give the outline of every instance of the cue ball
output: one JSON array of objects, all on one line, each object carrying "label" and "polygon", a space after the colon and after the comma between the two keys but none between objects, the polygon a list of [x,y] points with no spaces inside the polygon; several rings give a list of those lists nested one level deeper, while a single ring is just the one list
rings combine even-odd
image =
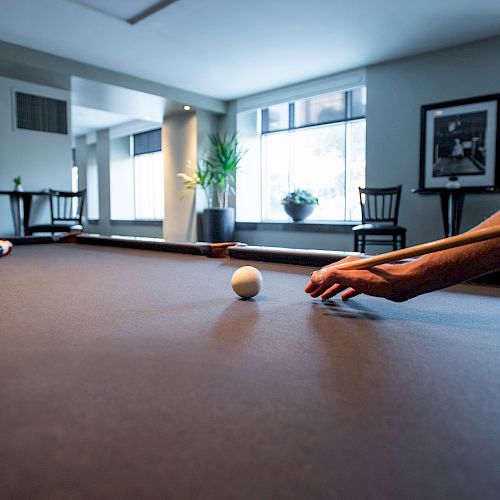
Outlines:
[{"label": "cue ball", "polygon": [[251,266],[243,266],[235,271],[232,276],[231,283],[233,289],[236,294],[243,298],[249,298],[258,294],[261,290],[263,279],[259,270]]}]

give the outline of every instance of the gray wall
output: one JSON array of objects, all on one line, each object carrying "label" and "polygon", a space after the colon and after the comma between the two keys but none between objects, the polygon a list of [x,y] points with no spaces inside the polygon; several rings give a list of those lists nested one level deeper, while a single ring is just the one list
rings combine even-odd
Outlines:
[{"label": "gray wall", "polygon": [[[66,90],[51,88],[6,78],[0,78],[0,190],[9,190],[13,188],[13,178],[20,175],[25,190],[40,190],[49,188],[60,189],[71,189],[71,135],[66,135],[15,129],[13,118],[13,94],[14,90],[66,100],[70,104],[70,93]],[[11,217],[9,202],[7,196],[0,196],[0,236],[13,236],[14,229]],[[43,197],[33,201],[31,222],[50,222],[50,217],[47,198]]]},{"label": "gray wall", "polygon": [[264,230],[260,231],[250,230],[237,230],[235,236],[236,241],[243,242],[250,245],[258,245],[289,248],[316,249],[347,251],[353,251],[353,238],[349,227],[344,228],[340,228],[340,232],[331,232],[331,233],[308,231],[288,231]]},{"label": "gray wall", "polygon": [[[404,185],[400,216],[400,223],[408,228],[408,245],[444,237],[439,196],[411,194],[410,189],[419,187],[420,106],[427,104],[495,93],[500,93],[500,66],[497,62],[500,55],[500,36],[491,39],[377,65],[367,67],[367,151],[366,184],[372,186]],[[320,233],[297,233],[265,231],[261,232],[238,231],[235,239],[265,245],[307,247],[344,250],[353,250],[353,240],[351,235],[333,233],[329,239]],[[500,208],[500,195],[496,194],[466,195],[461,231],[469,229]]]},{"label": "gray wall", "polygon": [[[497,62],[500,55],[500,37],[492,39],[378,65],[368,68],[367,77],[367,185],[378,186],[403,184],[403,195],[400,216],[400,223],[408,228],[408,243],[412,244],[443,237],[442,221],[439,196],[410,194],[411,188],[417,188],[419,183],[420,113],[421,105],[500,92],[500,66]],[[469,229],[500,208],[500,194],[466,195],[461,231]]]}]

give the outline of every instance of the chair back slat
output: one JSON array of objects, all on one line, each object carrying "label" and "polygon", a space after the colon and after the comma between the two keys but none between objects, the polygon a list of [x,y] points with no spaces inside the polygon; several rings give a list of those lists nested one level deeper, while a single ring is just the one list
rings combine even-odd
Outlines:
[{"label": "chair back slat", "polygon": [[361,206],[362,218],[362,223],[390,223],[397,225],[402,185],[388,188],[359,188]]},{"label": "chair back slat", "polygon": [[86,190],[75,192],[49,190],[50,196],[50,206],[52,223],[65,222],[75,222],[75,224],[81,224],[84,199]]}]

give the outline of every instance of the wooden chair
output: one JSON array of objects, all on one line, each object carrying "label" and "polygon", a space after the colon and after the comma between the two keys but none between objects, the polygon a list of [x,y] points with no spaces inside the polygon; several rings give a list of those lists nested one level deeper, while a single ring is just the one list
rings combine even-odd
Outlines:
[{"label": "wooden chair", "polygon": [[29,225],[27,234],[31,235],[37,232],[48,232],[52,233],[61,232],[81,231],[83,229],[82,222],[82,212],[86,191],[85,189],[77,192],[60,191],[50,189],[49,193],[51,220],[50,224]]},{"label": "wooden chair", "polygon": [[398,225],[398,217],[402,185],[399,186],[387,188],[359,188],[362,218],[362,224],[356,226],[352,228],[354,235],[354,251],[365,253],[366,244],[387,245],[392,246],[394,251],[405,247],[406,243],[406,228],[402,227]]}]

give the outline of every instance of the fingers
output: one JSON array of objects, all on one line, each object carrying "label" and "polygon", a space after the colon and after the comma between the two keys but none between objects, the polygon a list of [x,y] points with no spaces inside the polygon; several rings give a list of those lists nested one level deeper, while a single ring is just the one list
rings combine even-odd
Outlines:
[{"label": "fingers", "polygon": [[[357,289],[363,279],[359,274],[359,271],[338,271],[334,268],[328,269],[324,268],[312,274],[312,276],[304,291],[309,294],[313,298],[321,297],[321,299],[326,300],[342,292],[342,299],[347,300],[362,293]],[[362,290],[365,287],[361,286]]]},{"label": "fingers", "polygon": [[349,299],[361,294],[362,293],[354,289],[351,288],[349,289],[341,295],[342,300],[346,301]]},{"label": "fingers", "polygon": [[358,260],[357,257],[350,256],[340,261],[326,266],[312,273],[311,277],[304,290],[307,293],[313,298],[321,297],[324,300],[328,299],[347,289],[342,295],[342,299],[346,300],[359,294],[361,292],[356,292],[349,288],[354,285],[351,283],[353,276],[352,271],[347,277],[341,272],[336,271],[336,266],[341,263]]},{"label": "fingers", "polygon": [[309,281],[304,291],[309,294],[312,298],[316,298],[320,296],[324,300],[329,298],[339,293],[348,287],[338,284],[328,285],[319,285],[310,281]]},{"label": "fingers", "polygon": [[318,286],[314,291],[310,292],[311,297],[315,298],[320,296],[330,287],[328,286]]},{"label": "fingers", "polygon": [[363,270],[339,270],[336,265],[324,267],[313,273],[305,289],[313,298],[320,297],[324,300],[328,299],[340,293],[343,300],[348,300],[358,295],[363,294],[380,297],[399,302],[413,297],[419,293],[415,290],[418,285],[418,280],[414,276],[414,271],[410,264],[384,265]]},{"label": "fingers", "polygon": [[307,293],[312,293],[321,285],[316,284],[311,279],[307,284],[304,290]]},{"label": "fingers", "polygon": [[324,301],[343,291],[348,287],[345,286],[337,283],[332,286],[328,287],[322,287],[327,289],[322,293],[321,292],[321,297]]},{"label": "fingers", "polygon": [[310,278],[310,282],[313,286],[320,287],[330,287],[336,284],[342,285],[345,287],[350,287],[356,284],[362,276],[360,273],[365,273],[362,271],[339,271],[333,267],[329,269],[324,269],[314,272]]}]

